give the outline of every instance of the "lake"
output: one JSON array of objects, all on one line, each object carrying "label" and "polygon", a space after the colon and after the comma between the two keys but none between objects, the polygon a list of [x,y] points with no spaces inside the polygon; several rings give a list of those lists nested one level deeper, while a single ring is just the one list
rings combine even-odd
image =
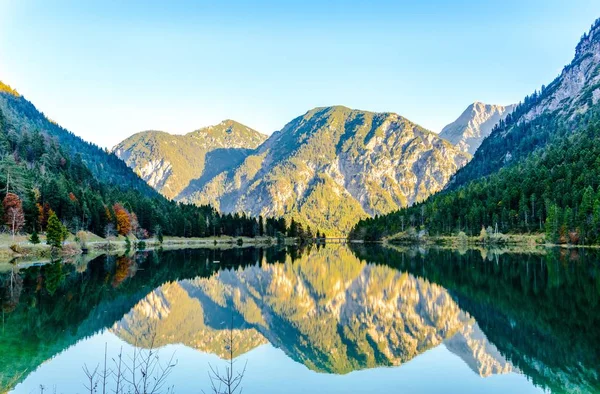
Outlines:
[{"label": "lake", "polygon": [[149,360],[154,369],[146,374],[162,383],[155,392],[211,393],[211,369],[223,375],[231,358],[234,373],[243,372],[243,393],[359,393],[382,392],[421,393],[477,393],[600,392],[600,264],[596,250],[542,249],[526,253],[487,250],[407,249],[359,245],[329,245],[300,249],[279,247],[145,252],[127,256],[102,256],[89,261],[18,268],[0,273],[2,320],[0,330],[0,392],[28,393],[89,393],[89,373],[98,384],[96,392],[102,392],[102,376],[106,355],[107,390],[115,390],[116,370],[126,375],[134,360]]}]

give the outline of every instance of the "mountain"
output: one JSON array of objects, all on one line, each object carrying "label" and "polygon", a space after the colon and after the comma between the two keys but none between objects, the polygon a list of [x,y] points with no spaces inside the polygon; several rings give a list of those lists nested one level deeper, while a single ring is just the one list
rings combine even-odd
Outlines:
[{"label": "mountain", "polygon": [[506,106],[485,104],[480,102],[475,102],[467,107],[467,109],[453,122],[444,127],[439,135],[463,151],[473,155],[486,137],[490,135],[493,128],[499,121],[503,119],[514,110],[515,105]]},{"label": "mountain", "polygon": [[294,262],[254,265],[235,270],[221,270],[209,278],[197,278],[166,284],[152,292],[110,329],[122,339],[140,346],[149,346],[152,340],[156,346],[178,343],[224,357],[223,338],[228,332],[221,322],[233,320],[233,334],[240,354],[268,342],[281,349],[291,358],[318,372],[342,374],[362,369],[403,364],[429,349],[444,344],[481,376],[511,372],[512,366],[487,339],[474,320],[459,308],[445,288],[386,266],[379,266],[361,261],[345,247],[328,247],[304,255]]},{"label": "mountain", "polygon": [[113,148],[114,153],[121,159],[152,187],[169,199],[175,199],[192,180],[208,176],[241,163],[250,152],[266,140],[266,136],[246,126],[231,120],[226,120],[216,125],[200,129],[185,135],[173,135],[159,131],[146,131],[138,133],[126,139]]},{"label": "mountain", "polygon": [[468,234],[489,234],[492,227],[495,231],[524,233],[545,231],[547,241],[554,243],[589,244],[600,242],[600,165],[597,159],[600,154],[600,19],[595,22],[576,47],[574,59],[551,84],[525,98],[504,120],[500,120],[476,152],[472,160],[452,177],[443,191],[433,196],[423,203],[374,220],[366,219],[357,224],[352,231],[353,237],[377,239],[403,231],[405,218],[418,216],[425,228],[432,234],[448,234],[463,231]]},{"label": "mountain", "polygon": [[209,203],[224,212],[245,212],[252,215],[285,216],[333,234],[345,233],[360,218],[390,212],[424,199],[434,192],[442,189],[452,174],[469,160],[470,155],[460,151],[434,133],[427,130],[394,113],[375,113],[338,106],[314,109],[288,123],[282,130],[275,133],[235,167],[194,181],[179,195],[178,200],[199,204]]}]

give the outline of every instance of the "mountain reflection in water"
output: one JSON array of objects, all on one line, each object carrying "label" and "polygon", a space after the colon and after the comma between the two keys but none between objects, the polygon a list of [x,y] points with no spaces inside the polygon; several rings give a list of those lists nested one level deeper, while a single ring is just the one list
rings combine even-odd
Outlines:
[{"label": "mountain reflection in water", "polygon": [[0,274],[3,320],[0,336],[0,390],[11,390],[44,362],[105,328],[126,342],[141,347],[176,344],[224,357],[223,338],[230,323],[240,354],[246,354],[266,343],[280,349],[291,359],[318,373],[341,374],[384,366],[401,366],[429,349],[444,345],[480,377],[523,372],[532,383],[551,392],[596,392],[600,387],[598,376],[599,354],[598,339],[600,277],[594,251],[561,251],[547,250],[532,254],[496,253],[487,251],[419,250],[396,250],[379,247],[337,245],[310,249],[247,248],[220,251],[202,250],[144,253],[129,257],[101,257],[81,266],[57,263]]}]

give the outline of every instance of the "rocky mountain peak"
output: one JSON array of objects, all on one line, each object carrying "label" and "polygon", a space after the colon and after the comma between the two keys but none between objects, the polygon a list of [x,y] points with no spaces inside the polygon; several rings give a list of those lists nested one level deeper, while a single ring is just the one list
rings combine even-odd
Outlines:
[{"label": "rocky mountain peak", "polygon": [[206,170],[217,171],[221,168],[238,164],[253,150],[266,140],[267,136],[242,124],[232,120],[225,120],[218,124],[199,129],[185,135],[176,135],[160,131],[146,131],[135,134],[118,144],[114,149],[115,154],[120,158],[151,186],[165,196],[172,199],[178,196],[180,192],[194,180],[202,177]]},{"label": "rocky mountain peak", "polygon": [[468,106],[456,120],[443,128],[440,134],[441,137],[447,140],[461,150],[473,155],[479,147],[484,139],[489,136],[496,124],[514,110],[515,105],[504,106],[487,104],[480,102],[474,102]]},{"label": "rocky mountain peak", "polygon": [[[234,142],[233,138],[242,138],[257,142],[251,147],[254,148],[264,141],[267,137],[267,136],[249,127],[231,119],[227,119],[217,124],[201,128],[187,134],[189,136],[201,137],[209,136],[213,138],[230,139]],[[245,141],[241,141],[244,145],[245,145]]]}]

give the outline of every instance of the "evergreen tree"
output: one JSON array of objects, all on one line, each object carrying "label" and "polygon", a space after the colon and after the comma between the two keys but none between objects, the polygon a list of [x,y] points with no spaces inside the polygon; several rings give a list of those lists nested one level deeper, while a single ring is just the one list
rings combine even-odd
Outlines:
[{"label": "evergreen tree", "polygon": [[292,218],[288,232],[288,237],[295,238],[299,236],[299,230],[298,223]]},{"label": "evergreen tree", "polygon": [[311,229],[310,226],[307,226],[307,228],[305,236],[306,239],[312,239],[314,238],[314,234],[313,234]]},{"label": "evergreen tree", "polygon": [[62,244],[64,237],[64,227],[54,212],[53,211],[48,220],[47,231],[46,236],[47,240],[47,244],[54,248],[58,249],[62,248]]}]

